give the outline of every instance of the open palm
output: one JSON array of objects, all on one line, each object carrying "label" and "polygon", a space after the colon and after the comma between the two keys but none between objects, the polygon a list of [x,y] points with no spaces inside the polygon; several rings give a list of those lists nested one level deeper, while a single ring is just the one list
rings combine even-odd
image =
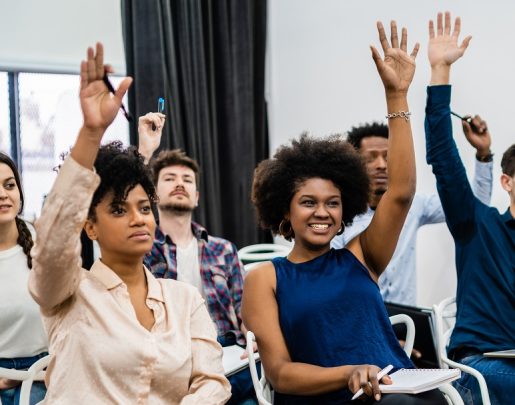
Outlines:
[{"label": "open palm", "polygon": [[445,15],[445,25],[443,25],[442,18],[442,13],[438,13],[437,20],[437,29],[435,34],[434,25],[432,19],[429,23],[429,34],[428,55],[430,64],[432,67],[439,66],[449,66],[462,56],[467,48],[471,38],[469,35],[462,41],[461,45],[458,45],[458,40],[461,28],[461,21],[459,17],[455,19],[454,29],[451,36],[451,20],[450,13],[446,12]]},{"label": "open palm", "polygon": [[105,70],[103,59],[103,46],[99,42],[96,46],[96,53],[92,48],[88,48],[87,57],[87,61],[81,62],[81,75],[80,100],[85,126],[90,129],[106,129],[112,122],[116,116],[121,105],[122,99],[133,79],[127,78],[123,80],[113,96],[111,95],[103,81]]},{"label": "open palm", "polygon": [[383,60],[375,47],[371,47],[373,58],[382,81],[387,92],[393,91],[396,92],[407,92],[414,75],[416,65],[415,60],[419,47],[418,43],[415,45],[411,54],[407,54],[407,30],[403,27],[400,47],[398,42],[396,22],[391,21],[391,46],[388,41],[382,23],[378,22],[377,26],[380,41],[385,56]]}]

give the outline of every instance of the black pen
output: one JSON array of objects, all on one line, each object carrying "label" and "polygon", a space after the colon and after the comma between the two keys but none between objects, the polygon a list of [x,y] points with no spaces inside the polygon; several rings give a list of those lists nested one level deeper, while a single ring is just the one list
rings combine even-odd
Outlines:
[{"label": "black pen", "polygon": [[450,113],[463,121],[467,122],[470,125],[474,131],[475,132],[479,131],[478,130],[478,129],[474,123],[472,121],[472,117],[466,117],[468,118],[463,117],[456,113],[452,111]]},{"label": "black pen", "polygon": [[[115,90],[113,86],[109,80],[107,74],[105,74],[103,78],[103,81],[108,89],[112,94],[115,94]],[[120,107],[122,110],[126,118],[129,122],[133,120],[132,119],[130,115],[127,111],[125,107],[122,102]]]}]

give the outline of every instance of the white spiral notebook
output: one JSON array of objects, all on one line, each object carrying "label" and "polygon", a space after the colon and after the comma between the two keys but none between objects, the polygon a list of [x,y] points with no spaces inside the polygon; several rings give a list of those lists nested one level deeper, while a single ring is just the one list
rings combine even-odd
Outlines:
[{"label": "white spiral notebook", "polygon": [[384,393],[402,393],[415,394],[431,390],[437,388],[442,385],[460,378],[461,374],[460,369],[401,369],[389,375],[393,383],[390,385],[380,384],[380,390]]}]

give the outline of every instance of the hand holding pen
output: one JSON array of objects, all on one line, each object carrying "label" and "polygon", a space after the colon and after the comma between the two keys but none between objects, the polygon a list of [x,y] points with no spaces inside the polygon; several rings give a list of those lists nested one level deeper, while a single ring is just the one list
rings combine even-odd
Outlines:
[{"label": "hand holding pen", "polygon": [[388,384],[392,383],[388,375],[389,372],[393,369],[393,365],[389,365],[375,374],[378,368],[374,366],[365,365],[367,366],[357,366],[355,371],[351,375],[348,386],[352,391],[359,386],[362,387],[356,391],[351,400],[355,400],[365,393],[368,396],[373,396],[376,401],[379,401],[381,397],[379,386],[379,382],[384,378],[383,383]]},{"label": "hand holding pen", "polygon": [[163,127],[165,123],[166,117],[162,112],[150,112],[143,116],[139,117],[138,124],[139,151],[144,157],[147,164],[153,154],[159,147],[161,140]]},{"label": "hand holding pen", "polygon": [[486,121],[483,120],[479,115],[471,116],[461,116],[451,111],[451,114],[461,119],[463,131],[467,140],[476,150],[476,158],[481,161],[486,161],[492,156],[490,148],[491,146],[491,138]]}]

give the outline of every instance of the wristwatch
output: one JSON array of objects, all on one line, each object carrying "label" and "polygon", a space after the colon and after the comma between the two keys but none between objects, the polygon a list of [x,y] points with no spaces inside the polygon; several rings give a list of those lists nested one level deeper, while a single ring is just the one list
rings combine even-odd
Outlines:
[{"label": "wristwatch", "polygon": [[488,154],[484,155],[481,156],[476,153],[476,159],[480,162],[484,162],[484,163],[488,162],[492,162],[494,154],[490,152]]}]

